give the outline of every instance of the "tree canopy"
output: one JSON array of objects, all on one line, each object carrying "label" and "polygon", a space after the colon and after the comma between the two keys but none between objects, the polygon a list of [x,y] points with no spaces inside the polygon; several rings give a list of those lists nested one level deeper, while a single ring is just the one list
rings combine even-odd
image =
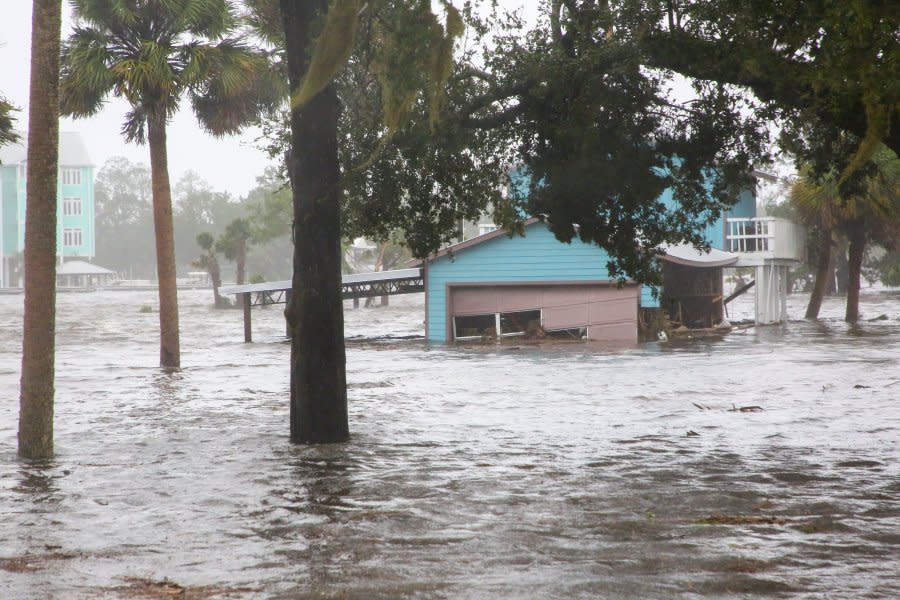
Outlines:
[{"label": "tree canopy", "polygon": [[[649,65],[678,72],[697,79],[739,85],[778,110],[781,117],[796,123],[818,120],[856,136],[857,146],[839,167],[842,180],[872,157],[880,141],[900,154],[900,42],[900,4],[883,0],[762,0],[751,2],[736,0],[655,0],[648,2],[625,0],[630,32],[640,44]],[[589,4],[564,1],[563,5]]]}]

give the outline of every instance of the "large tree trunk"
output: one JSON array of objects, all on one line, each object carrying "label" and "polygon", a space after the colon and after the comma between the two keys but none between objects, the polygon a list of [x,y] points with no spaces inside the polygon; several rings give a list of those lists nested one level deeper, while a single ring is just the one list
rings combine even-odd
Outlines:
[{"label": "large tree trunk", "polygon": [[851,323],[857,322],[859,318],[859,300],[861,277],[861,268],[865,252],[866,240],[865,224],[862,219],[856,219],[847,224],[847,230],[849,243],[848,264],[847,296],[845,320]]},{"label": "large tree trunk", "polygon": [[150,149],[153,211],[156,247],[158,287],[159,291],[160,348],[160,365],[165,368],[180,368],[179,316],[178,311],[173,217],[170,185],[167,161],[166,120],[165,114],[151,115],[148,119],[148,140]]},{"label": "large tree trunk", "polygon": [[820,228],[818,243],[818,253],[814,285],[809,301],[805,316],[806,319],[817,319],[820,311],[823,298],[828,287],[829,280],[833,269],[832,264],[832,249],[833,245],[832,238],[832,233],[830,229]]},{"label": "large tree trunk", "polygon": [[[291,117],[291,151],[288,162],[293,192],[295,250],[292,292],[286,314],[292,333],[291,360],[291,438],[293,442],[310,443],[342,442],[349,438],[347,407],[341,271],[339,166],[337,151],[337,124],[340,108],[334,85],[330,85],[305,106],[292,108]],[[281,0],[290,88],[297,89],[308,67],[310,50],[315,33],[310,28],[328,12],[328,0]]]},{"label": "large tree trunk", "polygon": [[18,439],[18,452],[22,457],[35,459],[50,458],[54,454],[53,437],[56,282],[58,146],[59,132],[59,57],[61,22],[61,0],[33,0],[28,140],[26,188],[27,206],[24,259],[25,267],[25,303]]}]

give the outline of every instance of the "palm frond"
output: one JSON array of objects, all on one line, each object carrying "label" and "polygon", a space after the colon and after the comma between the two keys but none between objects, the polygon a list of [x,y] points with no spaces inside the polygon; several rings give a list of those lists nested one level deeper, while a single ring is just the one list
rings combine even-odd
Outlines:
[{"label": "palm frond", "polygon": [[77,117],[85,117],[95,114],[103,104],[107,95],[116,84],[115,75],[110,69],[111,58],[108,48],[108,39],[100,32],[93,29],[77,28],[62,49],[60,89],[60,106],[62,114]]}]

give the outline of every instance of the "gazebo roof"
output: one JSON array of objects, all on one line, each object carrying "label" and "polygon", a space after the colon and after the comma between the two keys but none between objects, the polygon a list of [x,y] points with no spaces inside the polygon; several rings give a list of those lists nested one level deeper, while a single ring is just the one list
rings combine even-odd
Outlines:
[{"label": "gazebo roof", "polygon": [[100,266],[83,261],[75,260],[65,262],[57,268],[57,275],[115,275],[114,271],[104,268]]}]

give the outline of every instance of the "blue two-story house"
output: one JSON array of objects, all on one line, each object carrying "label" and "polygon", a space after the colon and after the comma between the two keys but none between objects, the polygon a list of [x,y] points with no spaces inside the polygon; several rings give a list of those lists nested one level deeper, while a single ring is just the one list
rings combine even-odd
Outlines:
[{"label": "blue two-story house", "polygon": [[[57,189],[58,206],[57,215],[57,253],[61,260],[71,258],[92,259],[95,254],[94,168],[80,134],[72,132],[61,132],[59,144],[59,171]],[[3,146],[0,150],[0,287],[12,287],[18,285],[15,275],[24,246],[25,218],[27,205],[26,188],[27,150],[25,145],[26,135],[20,134],[20,142]]]}]

